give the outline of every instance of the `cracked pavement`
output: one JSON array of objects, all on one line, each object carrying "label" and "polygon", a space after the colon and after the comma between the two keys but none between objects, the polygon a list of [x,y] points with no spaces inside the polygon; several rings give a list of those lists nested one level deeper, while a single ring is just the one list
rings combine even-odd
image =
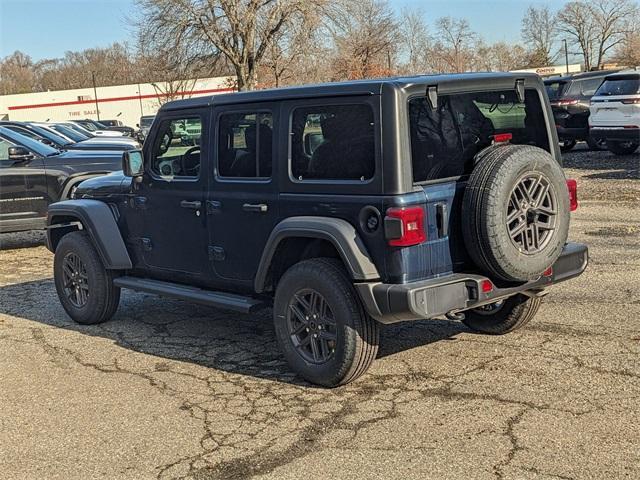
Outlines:
[{"label": "cracked pavement", "polygon": [[579,150],[565,156],[567,174],[579,180],[582,207],[574,213],[570,238],[590,244],[591,263],[583,277],[555,287],[537,316],[524,330],[500,337],[473,334],[460,323],[442,320],[401,324],[383,328],[379,357],[367,376],[343,388],[326,390],[307,385],[290,373],[276,346],[269,310],[252,317],[126,291],[114,319],[99,326],[82,326],[72,323],[59,304],[52,281],[52,259],[39,232],[0,235],[0,479],[90,479],[95,478],[156,479],[296,479],[308,477],[351,479],[408,478],[589,479],[640,478],[640,158]]}]

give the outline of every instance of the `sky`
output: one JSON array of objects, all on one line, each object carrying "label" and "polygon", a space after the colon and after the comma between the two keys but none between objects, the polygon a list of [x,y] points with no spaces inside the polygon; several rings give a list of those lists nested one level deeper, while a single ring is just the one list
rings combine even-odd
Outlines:
[{"label": "sky", "polygon": [[[135,0],[0,0],[0,58],[19,50],[36,59],[63,57],[65,51],[76,51],[94,47],[102,47],[117,42],[134,43],[133,30],[127,19],[136,15]],[[550,5],[556,10],[567,0],[388,0],[391,6],[398,11],[405,7],[421,10],[429,23],[442,16],[464,17],[470,22],[472,29],[489,42],[502,41],[514,43],[519,41],[521,18],[529,5]]]}]

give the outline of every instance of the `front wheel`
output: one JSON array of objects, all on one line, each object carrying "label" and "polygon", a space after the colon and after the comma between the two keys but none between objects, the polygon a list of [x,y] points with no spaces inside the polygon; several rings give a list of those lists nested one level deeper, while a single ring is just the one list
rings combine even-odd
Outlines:
[{"label": "front wheel", "polygon": [[95,324],[103,322],[111,318],[118,306],[120,297],[120,289],[113,285],[113,275],[112,271],[105,269],[98,253],[86,233],[79,231],[66,234],[60,241],[56,249],[54,259],[54,282],[61,304],[69,316],[79,324]]},{"label": "front wheel", "polygon": [[349,383],[365,373],[376,357],[379,343],[379,327],[377,322],[365,313],[355,290],[339,261],[331,258],[316,258],[297,263],[285,272],[277,286],[274,304],[274,321],[277,340],[290,366],[295,372],[308,381],[322,386],[333,387]]},{"label": "front wheel", "polygon": [[634,153],[638,149],[639,143],[631,141],[608,141],[607,144],[608,150],[617,155],[629,155]]},{"label": "front wheel", "polygon": [[503,300],[471,310],[464,312],[465,316],[463,321],[467,326],[473,330],[481,333],[498,335],[509,333],[522,327],[528,323],[537,313],[541,304],[541,298],[537,297],[529,297],[523,294],[519,294]]}]

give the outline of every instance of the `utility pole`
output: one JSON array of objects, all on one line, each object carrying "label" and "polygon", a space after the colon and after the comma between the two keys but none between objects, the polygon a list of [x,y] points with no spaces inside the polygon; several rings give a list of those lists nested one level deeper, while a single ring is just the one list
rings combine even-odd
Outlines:
[{"label": "utility pole", "polygon": [[92,80],[94,92],[95,105],[96,107],[97,120],[100,121],[100,117],[99,110],[97,93],[95,77],[95,72],[91,71],[92,76]]},{"label": "utility pole", "polygon": [[563,39],[565,54],[566,73],[568,76],[569,74],[569,66],[568,53],[567,40],[565,39]]},{"label": "utility pole", "polygon": [[141,87],[139,82],[138,84],[138,91],[140,110],[140,114],[142,118],[143,115],[143,109],[141,95]]}]

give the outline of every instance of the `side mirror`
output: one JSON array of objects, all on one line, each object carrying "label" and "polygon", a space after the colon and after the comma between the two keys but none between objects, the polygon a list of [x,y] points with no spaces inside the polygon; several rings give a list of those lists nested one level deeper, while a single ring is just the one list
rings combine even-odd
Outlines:
[{"label": "side mirror", "polygon": [[138,150],[131,150],[123,152],[122,163],[123,171],[126,176],[132,177],[137,181],[142,177],[144,170],[144,164],[142,151]]},{"label": "side mirror", "polygon": [[30,160],[34,158],[34,155],[26,148],[22,146],[14,146],[8,148],[8,159],[15,162],[22,162]]},{"label": "side mirror", "polygon": [[140,128],[140,124],[138,123],[136,123],[136,127],[139,128]]}]

